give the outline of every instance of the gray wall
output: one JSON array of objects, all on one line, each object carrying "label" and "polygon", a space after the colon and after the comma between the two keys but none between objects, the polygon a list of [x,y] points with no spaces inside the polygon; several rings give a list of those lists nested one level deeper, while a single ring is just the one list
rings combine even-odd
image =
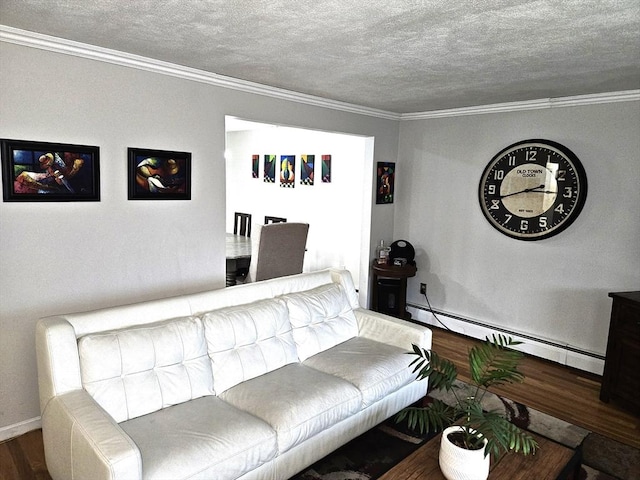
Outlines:
[{"label": "gray wall", "polygon": [[[418,282],[427,282],[429,299],[433,307],[460,316],[591,352],[605,354],[611,304],[608,291],[640,290],[640,111],[639,101],[402,122],[399,153],[402,165],[399,171],[394,237],[410,240],[418,251],[418,275],[409,281],[409,301],[419,305],[427,303],[419,294]],[[588,194],[585,207],[578,218],[567,230],[549,239],[531,242],[514,240],[499,233],[484,218],[478,202],[478,185],[484,168],[495,154],[508,145],[528,138],[542,138],[557,141],[572,150],[584,165],[588,179]],[[472,327],[462,326],[462,331],[468,334]]]},{"label": "gray wall", "polygon": [[[0,138],[94,145],[100,146],[101,202],[86,203],[0,203],[0,439],[36,426],[39,414],[34,343],[34,324],[39,317],[224,286],[225,200],[224,150],[225,146],[224,115],[376,137],[374,162],[397,157],[398,122],[272,98],[103,62],[0,42]],[[127,201],[127,147],[190,151],[193,159],[192,201]],[[393,230],[393,209],[372,209],[373,239]],[[364,173],[373,179],[373,171]]]},{"label": "gray wall", "polygon": [[[401,122],[226,89],[203,82],[22,46],[0,42],[0,137],[100,146],[102,199],[95,203],[0,203],[0,440],[37,426],[39,416],[34,346],[34,325],[39,317],[224,286],[225,187],[224,176],[225,114],[264,122],[375,137],[374,161],[398,161],[395,205],[372,206],[369,251],[380,240],[406,238],[418,249],[418,275],[409,282],[409,302],[422,303],[416,283],[426,280],[434,307],[604,354],[610,307],[609,291],[638,289],[640,284],[639,153],[640,110],[637,102]],[[494,154],[508,144],[530,137],[544,137],[565,144],[579,156],[588,172],[589,190],[586,207],[576,222],[561,235],[539,242],[521,242],[502,236],[485,221],[478,204],[477,187],[482,170]],[[127,202],[126,147],[191,151],[194,159],[192,201],[183,202]],[[373,181],[373,171],[364,171],[364,176]]]}]

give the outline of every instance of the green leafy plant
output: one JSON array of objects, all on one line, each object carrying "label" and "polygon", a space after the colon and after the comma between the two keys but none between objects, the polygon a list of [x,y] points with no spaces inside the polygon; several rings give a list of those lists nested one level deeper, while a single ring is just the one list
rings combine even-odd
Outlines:
[{"label": "green leafy plant", "polygon": [[456,422],[462,427],[462,435],[458,446],[469,449],[480,449],[486,438],[485,455],[491,454],[496,456],[505,451],[521,452],[526,455],[534,453],[538,446],[533,437],[510,422],[497,411],[483,411],[482,400],[490,387],[524,381],[524,376],[518,369],[518,364],[524,354],[511,348],[522,343],[504,335],[494,335],[468,350],[468,357],[473,385],[473,390],[463,394],[459,385],[455,383],[458,375],[456,366],[449,360],[438,356],[436,352],[413,345],[413,352],[408,352],[416,357],[410,364],[417,373],[418,380],[429,380],[431,390],[444,390],[452,393],[455,399],[454,405],[450,405],[438,399],[434,399],[430,405],[423,407],[409,407],[402,410],[396,417],[397,423],[406,419],[409,427],[422,433],[440,431]]}]

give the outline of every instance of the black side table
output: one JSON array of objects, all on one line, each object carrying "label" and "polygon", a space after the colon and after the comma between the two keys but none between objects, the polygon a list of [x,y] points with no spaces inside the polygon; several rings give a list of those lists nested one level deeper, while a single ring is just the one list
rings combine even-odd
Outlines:
[{"label": "black side table", "polygon": [[417,270],[416,266],[407,264],[403,266],[387,265],[381,265],[374,262],[372,266],[373,278],[372,310],[399,318],[407,319],[411,319],[411,314],[406,311],[406,300],[407,278],[415,276]]}]

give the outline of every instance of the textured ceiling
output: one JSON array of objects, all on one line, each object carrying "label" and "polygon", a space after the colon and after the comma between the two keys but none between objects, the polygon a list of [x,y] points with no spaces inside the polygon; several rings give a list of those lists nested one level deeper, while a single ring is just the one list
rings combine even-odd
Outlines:
[{"label": "textured ceiling", "polygon": [[270,86],[396,113],[422,112],[479,105],[628,90],[640,89],[640,0],[626,0],[204,0],[0,0],[0,24],[147,57]]}]

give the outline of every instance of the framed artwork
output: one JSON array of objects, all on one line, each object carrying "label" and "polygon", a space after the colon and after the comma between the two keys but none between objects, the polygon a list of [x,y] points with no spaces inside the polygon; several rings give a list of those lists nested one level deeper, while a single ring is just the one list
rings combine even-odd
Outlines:
[{"label": "framed artwork", "polygon": [[295,155],[281,155],[280,182],[280,186],[286,188],[295,188]]},{"label": "framed artwork", "polygon": [[99,162],[99,146],[90,146],[30,141],[2,139],[1,143],[3,190],[3,198],[4,202],[89,201],[100,201]]},{"label": "framed artwork", "polygon": [[276,155],[264,155],[264,182],[269,183],[275,183],[276,158]]},{"label": "framed artwork", "polygon": [[128,200],[191,200],[191,153],[133,148],[128,148]]},{"label": "framed artwork", "polygon": [[377,177],[376,200],[376,204],[388,204],[393,203],[394,193],[395,167],[395,163],[385,162],[377,162]]},{"label": "framed artwork", "polygon": [[259,178],[259,155],[252,155],[252,161],[251,165],[252,173],[252,178]]},{"label": "framed artwork", "polygon": [[331,183],[331,155],[321,155],[322,167],[321,165],[322,172],[322,183]]},{"label": "framed artwork", "polygon": [[300,183],[303,185],[314,185],[314,173],[315,155],[301,155]]}]

